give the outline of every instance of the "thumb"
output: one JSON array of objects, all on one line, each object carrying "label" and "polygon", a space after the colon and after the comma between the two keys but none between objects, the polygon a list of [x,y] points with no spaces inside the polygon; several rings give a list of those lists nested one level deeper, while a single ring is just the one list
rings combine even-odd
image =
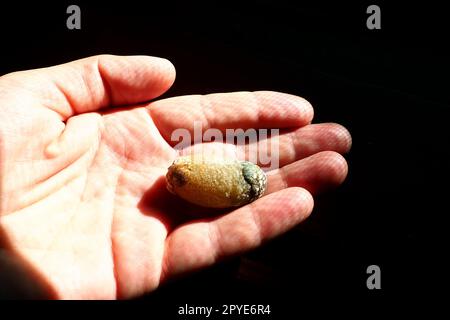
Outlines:
[{"label": "thumb", "polygon": [[137,104],[156,97],[166,91],[174,81],[175,69],[168,60],[149,56],[126,56],[99,55],[52,67],[11,73],[0,78],[0,151],[2,184],[0,188],[2,193],[10,195],[0,204],[0,214],[21,209],[55,192],[71,181],[80,168],[87,166],[94,157],[99,140],[99,114],[92,112],[110,106]]},{"label": "thumb", "polygon": [[175,68],[167,59],[147,56],[128,56],[98,55],[51,67],[11,73],[2,77],[2,83],[6,83],[10,90],[19,89],[21,93],[30,93],[37,104],[52,109],[65,121],[71,116],[82,113],[95,111],[106,107],[131,104],[137,104],[154,98],[162,94],[170,88],[175,78]]}]

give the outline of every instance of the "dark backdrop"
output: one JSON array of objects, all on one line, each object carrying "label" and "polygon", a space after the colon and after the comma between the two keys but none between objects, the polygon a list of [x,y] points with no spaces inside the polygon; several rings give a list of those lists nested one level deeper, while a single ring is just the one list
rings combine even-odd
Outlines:
[{"label": "dark backdrop", "polygon": [[[448,158],[448,121],[450,98],[448,94],[449,52],[445,45],[449,37],[445,9],[434,4],[390,3],[374,2],[381,7],[382,30],[367,30],[366,23],[368,2],[350,4],[300,1],[296,4],[280,1],[261,1],[250,3],[201,4],[191,1],[157,3],[129,1],[91,4],[86,1],[62,1],[51,5],[18,3],[0,6],[0,73],[52,65],[99,53],[124,54],[147,54],[171,59],[177,70],[177,80],[165,97],[185,94],[253,90],[276,90],[303,96],[315,106],[315,122],[338,122],[346,126],[354,136],[353,149],[347,157],[350,168],[349,177],[341,188],[318,197],[313,214],[307,222],[256,251],[168,285],[140,300],[147,307],[174,314],[179,304],[270,303],[276,313],[300,312],[315,300],[327,305],[336,301],[345,306],[364,303],[376,309],[382,303],[405,297],[423,297],[435,292],[445,274],[438,257],[445,256],[444,248],[433,235],[440,235],[440,218],[449,212],[445,205]],[[380,265],[382,274],[382,291],[369,291],[366,287],[366,267],[372,264]],[[82,14],[82,30],[66,29],[66,7],[71,4],[79,4]]]}]

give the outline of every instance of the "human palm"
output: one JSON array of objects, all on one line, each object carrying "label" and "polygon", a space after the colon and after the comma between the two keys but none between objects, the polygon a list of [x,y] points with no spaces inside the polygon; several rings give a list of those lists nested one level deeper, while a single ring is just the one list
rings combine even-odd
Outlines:
[{"label": "human palm", "polygon": [[[0,78],[0,200],[0,280],[12,285],[28,280],[20,287],[28,294],[56,298],[129,298],[154,290],[163,282],[175,276],[210,265],[222,259],[256,247],[265,241],[286,231],[306,218],[314,207],[311,194],[342,182],[347,174],[346,161],[338,154],[348,151],[352,140],[344,128],[335,124],[310,124],[313,114],[312,107],[300,97],[274,92],[241,92],[222,94],[185,96],[147,102],[166,91],[174,81],[175,71],[167,60],[149,57],[121,57],[104,55],[84,59],[56,67],[13,73]],[[227,128],[279,128],[280,169],[268,171],[268,189],[265,196],[250,204],[237,209],[218,212],[193,206],[173,196],[166,190],[164,178],[166,171],[178,153],[174,147],[177,141],[171,141],[171,133],[178,128],[193,130],[194,121],[202,121],[203,129],[214,128],[223,131]],[[244,146],[216,143],[216,147],[232,150],[235,154],[248,156],[249,148]]]}]

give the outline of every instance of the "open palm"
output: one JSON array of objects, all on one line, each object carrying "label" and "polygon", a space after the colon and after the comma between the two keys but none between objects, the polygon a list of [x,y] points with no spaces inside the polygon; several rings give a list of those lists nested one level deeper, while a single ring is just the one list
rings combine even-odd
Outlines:
[{"label": "open palm", "polygon": [[[147,102],[166,91],[175,79],[174,67],[165,59],[141,56],[125,57],[101,55],[54,67],[14,73],[0,77],[0,280],[12,287],[16,284],[25,294],[56,298],[128,298],[156,289],[162,282],[174,276],[210,265],[221,259],[253,248],[296,225],[311,213],[313,206],[312,194],[326,187],[342,183],[347,173],[346,161],[338,154],[349,151],[351,141],[348,131],[336,124],[311,124],[313,109],[303,98],[276,92],[246,92],[185,96]],[[193,206],[173,196],[166,190],[164,178],[168,167],[178,154],[170,138],[172,132],[178,128],[193,130],[194,121],[202,121],[203,129],[216,128],[223,131],[227,128],[280,128],[280,169],[268,171],[268,189],[265,196],[253,203],[237,209],[217,213]],[[249,152],[245,146],[232,146],[237,154]]]}]

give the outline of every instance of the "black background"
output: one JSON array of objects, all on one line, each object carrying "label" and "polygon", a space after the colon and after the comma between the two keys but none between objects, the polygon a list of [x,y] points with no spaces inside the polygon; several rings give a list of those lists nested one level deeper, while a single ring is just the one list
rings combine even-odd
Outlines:
[{"label": "black background", "polygon": [[[315,106],[315,122],[338,122],[347,127],[353,136],[353,149],[347,157],[350,169],[348,179],[341,188],[318,197],[313,214],[307,222],[256,251],[170,284],[139,300],[146,309],[175,314],[178,306],[193,302],[198,305],[230,303],[271,303],[275,314],[300,312],[314,301],[326,307],[334,302],[350,307],[362,303],[372,309],[401,298],[425,297],[435,293],[445,275],[444,266],[437,260],[445,254],[444,247],[435,236],[440,234],[441,219],[450,211],[445,207],[448,158],[449,73],[448,24],[445,8],[428,2],[424,4],[374,2],[381,7],[382,30],[368,30],[366,8],[373,2],[342,3],[265,1],[238,3],[202,3],[190,1],[160,3],[127,1],[94,4],[83,1],[61,2],[49,5],[16,3],[0,6],[0,74],[57,64],[95,54],[144,54],[165,57],[172,61],[177,70],[177,78],[173,87],[163,97],[190,94],[247,90],[275,90],[303,96]],[[380,265],[382,290],[370,292],[366,286],[366,267],[372,264]],[[82,30],[68,30],[66,9],[71,3],[81,6]],[[238,275],[242,261],[253,264],[254,275],[247,278]]]}]

